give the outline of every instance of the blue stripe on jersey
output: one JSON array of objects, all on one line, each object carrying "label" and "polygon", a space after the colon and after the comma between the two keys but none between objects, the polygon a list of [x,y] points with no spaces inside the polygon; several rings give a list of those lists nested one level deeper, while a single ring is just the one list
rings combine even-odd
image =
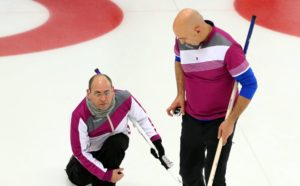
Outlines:
[{"label": "blue stripe on jersey", "polygon": [[179,56],[175,56],[175,61],[177,62],[181,62],[181,60]]},{"label": "blue stripe on jersey", "polygon": [[242,86],[240,93],[240,95],[249,99],[252,99],[257,88],[257,81],[251,68],[250,67],[247,71],[240,75],[234,78],[238,81]]}]

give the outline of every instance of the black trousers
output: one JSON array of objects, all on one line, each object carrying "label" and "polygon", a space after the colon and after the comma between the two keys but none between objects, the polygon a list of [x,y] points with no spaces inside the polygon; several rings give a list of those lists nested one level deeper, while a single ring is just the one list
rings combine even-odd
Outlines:
[{"label": "black trousers", "polygon": [[[125,156],[125,152],[128,147],[129,141],[128,136],[122,133],[120,133],[109,137],[104,143],[102,147],[99,151],[92,152],[93,157],[101,162],[105,168],[110,169],[114,169],[119,168],[120,165]],[[80,186],[84,186],[91,183],[94,186],[115,186],[115,183],[108,182],[100,180],[95,176],[93,175],[81,165],[79,161],[73,156],[72,156],[66,168],[66,172],[70,181],[74,184]]]},{"label": "black trousers", "polygon": [[[180,143],[180,174],[182,177],[183,182],[183,186],[205,186],[208,182],[209,176],[212,166],[218,142],[217,136],[218,134],[218,129],[224,118],[208,121],[200,121],[193,118],[186,113],[182,118],[182,127]],[[226,182],[225,177],[227,164],[232,144],[233,133],[229,138],[225,146],[223,146],[217,168],[214,179],[213,186],[226,186]]]}]

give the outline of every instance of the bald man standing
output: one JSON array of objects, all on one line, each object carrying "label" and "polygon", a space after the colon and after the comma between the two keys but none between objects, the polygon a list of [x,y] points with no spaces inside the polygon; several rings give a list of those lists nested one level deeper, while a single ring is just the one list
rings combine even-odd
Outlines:
[{"label": "bald man standing", "polygon": [[128,147],[130,130],[128,123],[129,120],[137,122],[152,142],[156,148],[160,159],[165,154],[161,139],[150,119],[144,110],[135,98],[127,91],[114,89],[111,78],[104,74],[99,74],[90,78],[86,96],[72,113],[71,124],[71,130],[70,135],[73,154],[67,166],[66,170],[69,180],[76,185],[83,186],[91,183],[94,186],[113,186],[124,176],[123,169],[119,167],[125,155],[125,152]]},{"label": "bald man standing", "polygon": [[[206,20],[196,10],[190,9],[184,9],[179,12],[174,21],[173,26],[173,30],[176,36],[174,51],[175,51],[175,70],[177,86],[177,96],[167,110],[167,112],[171,117],[177,107],[181,107],[182,119],[182,126],[180,146],[180,173],[182,177],[184,186],[205,186],[208,181],[219,138],[222,138],[224,144],[214,179],[213,186],[226,186],[225,174],[228,160],[232,144],[232,140],[236,123],[238,118],[245,109],[251,100],[257,88],[257,82],[253,72],[244,54],[241,46],[227,33],[214,25],[213,22]],[[224,120],[235,80],[241,84],[241,90],[235,100],[234,107],[228,118]]]}]

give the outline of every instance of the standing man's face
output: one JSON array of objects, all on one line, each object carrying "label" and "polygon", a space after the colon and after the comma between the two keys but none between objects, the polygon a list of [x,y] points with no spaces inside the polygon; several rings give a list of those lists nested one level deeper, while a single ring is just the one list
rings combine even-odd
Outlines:
[{"label": "standing man's face", "polygon": [[195,26],[193,27],[186,27],[178,26],[174,28],[174,32],[180,43],[183,44],[195,46],[197,46],[202,42],[200,32],[200,27]]},{"label": "standing man's face", "polygon": [[173,30],[174,32],[181,44],[195,46],[199,46],[200,43],[206,39],[207,33],[204,32],[205,28],[205,23],[202,16],[197,12],[193,10],[189,9],[185,9],[178,13],[173,23]]}]

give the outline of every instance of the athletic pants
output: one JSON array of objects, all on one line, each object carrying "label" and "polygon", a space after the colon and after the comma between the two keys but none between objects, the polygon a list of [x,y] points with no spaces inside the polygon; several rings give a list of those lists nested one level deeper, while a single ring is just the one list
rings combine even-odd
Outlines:
[{"label": "athletic pants", "polygon": [[[218,136],[218,129],[224,118],[217,119],[209,121],[200,121],[191,117],[186,113],[182,118],[182,128],[180,142],[180,174],[182,177],[183,182],[183,186],[205,186],[208,181],[218,143],[217,134]],[[225,176],[227,163],[231,149],[232,143],[233,134],[229,137],[225,146],[223,146],[214,179],[213,186],[226,186]]]},{"label": "athletic pants", "polygon": [[[102,147],[99,151],[92,152],[93,157],[101,162],[105,168],[110,169],[118,169],[125,155],[125,152],[128,147],[129,141],[128,136],[122,133],[120,133],[109,137],[104,143]],[[99,179],[93,175],[81,165],[79,161],[73,156],[72,156],[66,168],[66,170],[69,180],[74,184],[80,186],[84,186],[88,184],[92,183],[92,186],[115,186],[115,183],[103,181]]]}]

